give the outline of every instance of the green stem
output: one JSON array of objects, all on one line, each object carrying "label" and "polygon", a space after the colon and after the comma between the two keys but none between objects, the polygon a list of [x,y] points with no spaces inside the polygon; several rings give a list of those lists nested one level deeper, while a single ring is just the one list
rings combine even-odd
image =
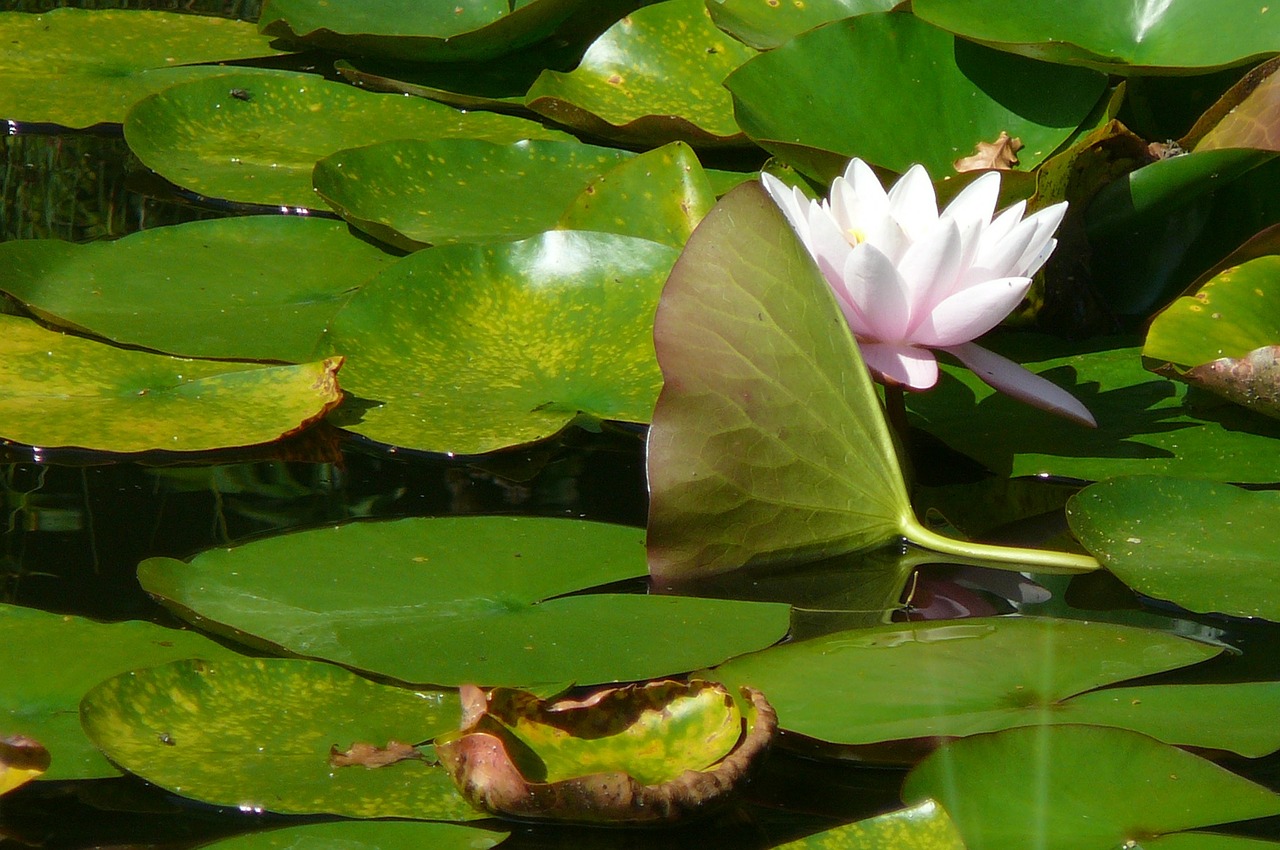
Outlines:
[{"label": "green stem", "polygon": [[1099,563],[1093,556],[1048,550],[1011,547],[962,541],[940,535],[927,529],[913,515],[903,523],[903,534],[910,542],[941,553],[980,559],[1008,565],[1018,570],[1066,573],[1078,573],[1094,571],[1100,568]]}]

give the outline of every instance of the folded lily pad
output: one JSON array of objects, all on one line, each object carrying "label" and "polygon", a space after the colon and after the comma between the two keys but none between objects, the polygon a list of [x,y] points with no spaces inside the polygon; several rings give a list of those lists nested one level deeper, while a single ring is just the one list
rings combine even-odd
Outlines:
[{"label": "folded lily pad", "polygon": [[50,764],[50,753],[40,742],[30,737],[19,735],[8,735],[0,739],[0,796],[41,777],[48,769]]},{"label": "folded lily pad", "polygon": [[462,793],[481,810],[512,817],[614,824],[671,822],[723,803],[771,743],[777,718],[759,691],[744,691],[746,711],[721,685],[697,680],[690,682],[663,681],[598,691],[587,697],[546,702],[527,692],[499,689],[488,694],[472,685],[462,687],[463,729],[436,739],[436,752]]},{"label": "folded lily pad", "polygon": [[142,231],[118,240],[76,244],[55,240],[23,240],[0,243],[0,266],[7,270],[0,286],[47,322],[99,335],[113,341],[184,356],[301,362],[314,358],[326,325],[359,285],[397,258],[351,235],[345,223],[294,216],[251,216],[209,220]]},{"label": "folded lily pad", "polygon": [[603,34],[588,49],[577,68],[568,73],[546,70],[531,86],[524,101],[530,109],[580,132],[637,145],[654,146],[673,141],[684,141],[701,147],[748,144],[734,118],[732,99],[721,85],[727,75],[757,53],[713,26],[704,0],[666,0],[634,10]]},{"label": "folded lily pad", "polygon": [[334,423],[381,443],[436,452],[476,454],[544,439],[577,421],[591,425],[600,420],[648,421],[662,381],[652,349],[652,317],[660,290],[678,251],[648,240],[602,233],[554,231],[521,242],[437,247],[406,257],[363,288],[333,320],[326,345],[347,356],[342,385],[359,401],[335,414]]},{"label": "folded lily pad", "polygon": [[93,10],[61,8],[37,15],[23,12],[0,12],[0,42],[5,45],[4,61],[0,66],[0,118],[35,123],[53,123],[77,129],[105,122],[121,123],[130,106],[147,95],[183,80],[226,73],[226,68],[215,66],[189,67],[196,63],[226,61],[279,54],[250,24],[221,18],[155,11]]},{"label": "folded lily pad", "polygon": [[378,684],[331,665],[293,659],[190,660],[129,672],[103,682],[84,695],[79,714],[86,733],[118,765],[172,792],[217,805],[290,814],[327,813],[356,817],[394,817],[439,820],[466,820],[477,816],[456,791],[443,769],[432,763],[430,747],[408,749],[416,754],[383,767],[341,766],[334,754],[359,742],[382,746],[392,741],[410,745],[426,741],[450,728],[458,700],[453,692],[405,689]]},{"label": "folded lily pad", "polygon": [[231,362],[188,360],[126,349],[46,330],[33,322],[12,316],[0,316],[0,438],[39,447],[78,447],[121,453],[153,451],[190,452],[267,443],[296,432],[322,417],[342,399],[336,377],[341,357],[295,366],[265,366]]},{"label": "folded lily pad", "polygon": [[129,112],[123,129],[130,147],[143,163],[174,183],[204,196],[255,204],[312,208],[325,206],[312,187],[312,171],[317,161],[340,150],[396,139],[474,138],[504,144],[527,139],[570,139],[564,134],[524,119],[482,112],[466,113],[423,98],[374,93],[314,75],[244,69],[211,79],[201,79],[173,86],[140,101]]},{"label": "folded lily pad", "polygon": [[954,823],[943,808],[932,800],[925,800],[913,806],[828,830],[779,846],[779,850],[884,850],[891,847],[895,850],[967,850]]}]

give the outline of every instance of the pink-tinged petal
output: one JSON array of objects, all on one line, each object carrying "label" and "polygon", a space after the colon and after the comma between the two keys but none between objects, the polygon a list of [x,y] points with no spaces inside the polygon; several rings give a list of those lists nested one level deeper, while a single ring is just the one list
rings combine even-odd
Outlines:
[{"label": "pink-tinged petal", "polygon": [[913,328],[926,319],[936,304],[951,294],[954,290],[960,268],[962,244],[955,222],[947,218],[939,220],[931,232],[911,245],[897,265],[898,271],[906,287],[906,297],[910,305],[911,315],[906,331],[909,338]]},{"label": "pink-tinged petal", "polygon": [[947,206],[942,215],[954,219],[962,230],[966,223],[977,221],[985,225],[991,222],[998,199],[1001,180],[999,172],[990,171],[981,175],[958,193]]},{"label": "pink-tinged petal", "polygon": [[910,336],[911,342],[930,347],[949,347],[970,341],[995,328],[1021,301],[1032,283],[1030,278],[1013,277],[987,281],[956,293],[938,304],[928,317],[923,320]]},{"label": "pink-tinged petal", "polygon": [[1026,219],[1026,222],[1035,222],[1036,232],[1017,263],[1017,273],[1030,276],[1038,270],[1039,266],[1032,267],[1038,259],[1042,263],[1048,257],[1043,248],[1048,244],[1057,228],[1060,224],[1068,206],[1065,201],[1039,211]]},{"label": "pink-tinged petal", "polygon": [[961,274],[960,288],[967,288],[985,280],[1015,276],[1022,276],[1019,267],[1024,252],[1036,235],[1038,223],[1029,219],[1016,224],[1002,239],[994,240],[992,232],[994,226],[983,233],[978,251],[971,266]]},{"label": "pink-tinged petal", "polygon": [[888,193],[891,214],[903,228],[909,238],[913,240],[920,239],[932,230],[938,218],[936,199],[932,184],[926,171],[920,164],[912,166],[898,181]]},{"label": "pink-tinged petal", "polygon": [[910,239],[897,221],[890,216],[885,215],[864,223],[861,233],[864,241],[874,246],[894,263],[899,263],[912,243]]},{"label": "pink-tinged petal", "polygon": [[781,210],[801,240],[807,243],[809,236],[809,207],[813,202],[802,194],[799,188],[788,186],[772,174],[761,173],[760,177],[762,185],[775,203]]},{"label": "pink-tinged petal", "polygon": [[1026,201],[1018,201],[997,215],[984,231],[983,236],[984,244],[995,245],[1005,238],[1022,219],[1026,204]]},{"label": "pink-tinged petal", "polygon": [[903,340],[910,315],[911,306],[907,300],[904,283],[893,263],[872,245],[864,243],[855,247],[846,260],[842,276],[842,285],[849,300],[867,320],[868,326],[865,335],[869,340],[877,342],[899,342]]},{"label": "pink-tinged petal", "polygon": [[832,214],[842,228],[848,232],[852,241],[862,241],[868,238],[870,232],[882,227],[881,223],[889,218],[889,204],[887,196],[871,169],[859,160],[852,160],[844,177],[838,177],[832,184],[830,199]]},{"label": "pink-tinged petal", "polygon": [[809,238],[805,242],[806,247],[833,288],[840,288],[844,267],[853,248],[837,223],[825,208],[816,203],[810,208],[808,223]]},{"label": "pink-tinged petal", "polygon": [[850,161],[843,176],[855,193],[869,205],[878,205],[884,203],[877,208],[887,210],[888,196],[875,172],[865,162],[858,158],[854,158]]},{"label": "pink-tinged petal", "polygon": [[860,342],[860,351],[867,366],[880,378],[889,383],[902,385],[914,390],[927,390],[937,383],[938,371],[936,359],[930,351],[905,344],[895,344]]},{"label": "pink-tinged petal", "polygon": [[1044,264],[1054,251],[1058,243],[1057,239],[1050,239],[1042,249],[1039,255],[1033,258],[1027,266],[1027,275],[1034,275]]},{"label": "pink-tinged petal", "polygon": [[941,349],[953,355],[985,382],[997,390],[1026,403],[1057,414],[1089,427],[1096,427],[1096,420],[1085,406],[1067,391],[1010,360],[973,343],[966,343]]}]

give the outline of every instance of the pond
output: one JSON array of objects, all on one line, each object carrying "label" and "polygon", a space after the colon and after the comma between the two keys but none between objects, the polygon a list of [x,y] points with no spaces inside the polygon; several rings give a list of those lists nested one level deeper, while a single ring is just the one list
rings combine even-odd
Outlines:
[{"label": "pond", "polygon": [[44,847],[551,847],[1258,848],[1280,843],[1280,629],[1280,439],[1277,159],[1280,18],[1242,2],[1216,9],[1211,40],[1199,0],[1127,8],[1030,0],[997,21],[975,0],[792,3],[710,0],[441,4],[378,0],[356,11],[310,0],[54,3],[0,2],[0,116],[8,119],[0,204],[0,482],[6,515],[0,605],[0,843]]}]

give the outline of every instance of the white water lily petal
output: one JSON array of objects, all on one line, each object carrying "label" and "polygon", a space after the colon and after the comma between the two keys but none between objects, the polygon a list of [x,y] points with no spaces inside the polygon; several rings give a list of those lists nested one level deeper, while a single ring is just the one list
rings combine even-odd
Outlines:
[{"label": "white water lily petal", "polygon": [[1012,361],[970,342],[940,349],[953,355],[985,382],[999,391],[1037,407],[1066,417],[1089,427],[1096,427],[1096,420],[1085,406],[1067,391]]},{"label": "white water lily petal", "polygon": [[910,304],[907,299],[906,288],[893,263],[872,245],[864,243],[853,248],[844,266],[842,286],[848,298],[865,318],[868,324],[867,330],[860,335],[855,328],[855,334],[875,341],[902,342],[910,319]]},{"label": "white water lily petal", "polygon": [[1048,257],[1043,248],[1048,244],[1066,212],[1067,204],[1063,202],[1043,209],[1032,215],[1026,220],[1036,222],[1036,232],[1020,258],[1017,266],[1019,274],[1033,275]]},{"label": "white water lily petal", "polygon": [[912,240],[923,238],[933,227],[938,218],[936,199],[932,184],[925,169],[919,164],[912,166],[900,179],[889,192],[890,213]]},{"label": "white water lily petal", "polygon": [[809,207],[812,202],[796,187],[788,186],[772,174],[761,172],[762,184],[777,206],[781,209],[802,242],[808,243],[810,234],[809,217]]},{"label": "white water lily petal", "polygon": [[985,226],[991,222],[999,196],[1000,178],[998,172],[986,172],[962,189],[947,206],[942,215],[954,219],[962,230],[968,222],[978,222]]},{"label": "white water lily petal", "polygon": [[910,308],[909,324],[904,329],[908,336],[925,319],[937,303],[947,297],[954,289],[960,267],[962,247],[960,235],[954,221],[946,217],[940,220],[928,236],[913,243],[896,266],[904,285],[906,298]]},{"label": "white water lily petal", "polygon": [[860,350],[868,367],[891,383],[899,384],[914,390],[925,390],[935,385],[938,377],[937,359],[929,350],[904,344],[865,343],[860,345]]},{"label": "white water lily petal", "polygon": [[827,280],[833,288],[840,288],[845,265],[853,248],[840,228],[822,208],[815,202],[810,209],[809,218],[810,237],[806,242],[806,246],[814,257]]},{"label": "white water lily petal", "polygon": [[944,348],[972,340],[990,331],[1021,302],[1031,284],[1031,278],[1011,277],[982,282],[955,294],[941,302],[911,334],[912,341],[921,345]]},{"label": "white water lily petal", "polygon": [[1023,276],[1020,266],[1022,258],[1028,247],[1036,237],[1038,229],[1037,222],[1031,218],[1018,223],[1010,229],[1003,239],[993,242],[984,237],[972,265],[962,274],[961,287],[966,288],[986,279],[1016,276]]}]

